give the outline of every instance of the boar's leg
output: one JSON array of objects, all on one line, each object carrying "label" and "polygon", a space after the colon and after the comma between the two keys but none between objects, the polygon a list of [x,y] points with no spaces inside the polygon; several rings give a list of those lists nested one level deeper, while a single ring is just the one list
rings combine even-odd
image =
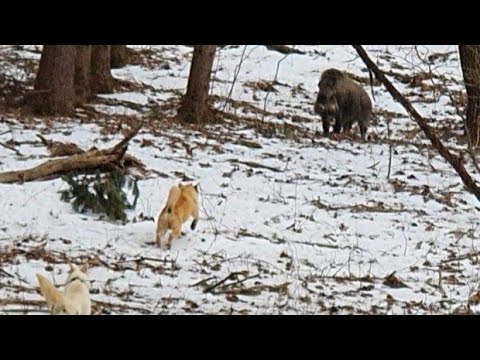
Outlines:
[{"label": "boar's leg", "polygon": [[366,139],[367,127],[365,123],[361,122],[359,124],[361,135],[362,140],[365,141],[366,141]]},{"label": "boar's leg", "polygon": [[334,133],[339,134],[341,132],[342,128],[342,122],[343,122],[341,118],[339,117],[337,117],[334,128]]},{"label": "boar's leg", "polygon": [[325,115],[322,117],[323,129],[323,133],[325,137],[328,137],[330,132],[330,117],[329,115]]}]

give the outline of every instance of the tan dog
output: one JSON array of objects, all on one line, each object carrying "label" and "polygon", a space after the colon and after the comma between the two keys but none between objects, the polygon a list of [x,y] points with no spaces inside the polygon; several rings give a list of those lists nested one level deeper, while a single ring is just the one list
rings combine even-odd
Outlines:
[{"label": "tan dog", "polygon": [[169,229],[171,233],[168,239],[167,248],[170,249],[173,241],[178,238],[181,234],[182,225],[192,216],[194,219],[191,225],[191,230],[195,230],[197,224],[199,219],[198,200],[198,185],[184,185],[180,184],[177,186],[173,186],[170,190],[166,205],[160,214],[158,218],[156,234],[156,243],[159,248],[161,245],[161,240]]},{"label": "tan dog", "polygon": [[39,274],[37,276],[41,291],[51,309],[52,314],[57,315],[91,315],[90,287],[90,283],[86,273],[87,269],[87,265],[85,265],[81,268],[79,268],[74,265],[70,265],[70,270],[65,285],[65,289],[63,294],[45,277]]}]

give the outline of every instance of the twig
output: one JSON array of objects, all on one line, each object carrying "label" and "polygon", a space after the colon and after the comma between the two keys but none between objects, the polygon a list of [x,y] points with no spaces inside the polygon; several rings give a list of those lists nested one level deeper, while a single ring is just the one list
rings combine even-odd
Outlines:
[{"label": "twig", "polygon": [[213,93],[215,83],[216,75],[217,74],[220,67],[220,59],[222,48],[218,46],[217,46],[215,54],[215,57],[217,61],[217,65],[215,69],[211,75],[211,81],[209,82],[209,86],[208,93],[210,97]]},{"label": "twig", "polygon": [[216,279],[216,276],[213,276],[209,277],[205,279],[203,279],[189,286],[190,287],[195,287],[201,284],[205,283],[210,280]]},{"label": "twig", "polygon": [[22,205],[23,208],[27,203],[38,195],[49,190],[50,188],[50,186],[47,187],[35,193],[28,198]]},{"label": "twig", "polygon": [[123,155],[119,157],[122,158],[124,153],[126,152],[126,148],[122,150],[129,142],[133,137],[135,137],[142,127],[144,123],[140,122],[136,127],[132,129],[130,133],[121,141],[114,147],[112,153],[114,153],[118,152],[118,150],[122,149],[121,153]]},{"label": "twig", "polygon": [[[220,232],[212,219],[214,219],[214,218],[207,209],[204,203],[207,199],[207,197],[202,195],[201,198],[201,205],[202,209],[206,216],[207,222],[211,228],[214,235],[214,237],[209,246],[207,249],[208,252],[215,243]],[[199,183],[199,189],[203,194],[203,190],[200,184]]]},{"label": "twig", "polygon": [[[273,244],[282,244],[287,243],[287,240],[280,238],[276,238],[277,241],[272,241],[272,239],[261,234],[255,233],[250,233],[246,230],[240,229],[237,234],[237,238],[238,236],[253,238],[259,240],[264,240],[268,241]],[[332,249],[352,249],[349,246],[341,247],[334,245],[329,244],[312,242],[302,241],[290,241],[289,244],[302,245],[311,246],[316,247]],[[287,229],[294,228],[295,224],[294,224]]]},{"label": "twig", "polygon": [[248,166],[252,168],[257,168],[266,169],[277,173],[281,173],[282,171],[282,170],[268,166],[260,164],[254,162],[237,160],[238,159],[233,159],[229,162],[241,164]]},{"label": "twig", "polygon": [[42,135],[38,134],[35,135],[41,140],[41,141],[44,145],[48,147],[51,146],[52,142],[53,141],[45,139]]},{"label": "twig", "polygon": [[290,244],[299,245],[303,245],[315,247],[331,249],[340,249],[342,250],[347,249],[351,249],[351,246],[345,246],[341,247],[337,245],[333,245],[324,243],[319,243],[303,241],[290,241]]},{"label": "twig", "polygon": [[383,205],[372,205],[372,206],[360,204],[351,206],[350,205],[340,206],[333,206],[329,204],[322,203],[320,200],[317,199],[312,201],[310,203],[318,208],[323,210],[323,209],[331,211],[345,210],[349,210],[354,213],[363,213],[361,212],[370,213],[400,213],[405,212],[420,213],[421,210],[411,209],[399,209],[387,208]]},{"label": "twig", "polygon": [[389,180],[391,175],[391,169],[393,153],[393,143],[391,140],[391,134],[390,123],[391,119],[389,118],[387,118],[387,133],[389,145],[389,160],[388,167],[387,180]]},{"label": "twig", "polygon": [[408,245],[408,239],[402,231],[402,234],[404,238],[405,242],[405,246],[404,255],[405,256],[407,255]]},{"label": "twig", "polygon": [[228,104],[228,102],[231,98],[233,91],[235,85],[241,69],[241,67],[243,63],[246,50],[248,45],[245,45],[241,55],[241,57],[238,65],[236,66],[234,76],[230,90],[224,104],[223,110],[225,113],[225,110]]},{"label": "twig", "polygon": [[160,259],[145,257],[141,256],[141,257],[131,259],[127,259],[116,263],[117,264],[129,262],[148,261],[164,263],[175,263],[175,260],[171,259]]},{"label": "twig", "polygon": [[7,276],[7,277],[14,278],[14,276],[3,269],[0,268],[0,273],[1,273]]},{"label": "twig", "polygon": [[17,155],[22,156],[22,154],[16,149],[4,143],[0,142],[0,145],[10,150],[15,152]]},{"label": "twig", "polygon": [[224,285],[224,287],[228,286],[232,286],[240,284],[246,282],[248,280],[254,279],[255,278],[259,278],[260,276],[260,274],[255,274],[257,275],[254,275],[246,277],[245,278],[229,284]]},{"label": "twig", "polygon": [[208,293],[215,289],[224,283],[228,280],[235,276],[242,275],[242,273],[238,272],[234,272],[232,273],[231,273],[226,277],[222,280],[209,287],[204,290],[204,293]]},{"label": "twig", "polygon": [[480,256],[480,252],[475,252],[473,253],[466,254],[455,258],[450,259],[442,260],[442,263],[446,263],[458,261],[469,259]]},{"label": "twig", "polygon": [[276,83],[279,71],[280,65],[290,54],[286,54],[277,64],[276,72],[275,75],[274,79],[272,83],[272,87],[269,87],[264,102],[264,106],[263,110],[264,112],[262,118],[262,122],[264,122],[267,105],[268,98],[272,89],[274,84]]},{"label": "twig", "polygon": [[280,273],[284,274],[285,272],[283,269],[265,260],[254,258],[250,255],[244,256],[246,255],[241,255],[230,258],[223,258],[217,262],[221,263],[232,262],[236,261],[240,262],[253,263],[254,265],[265,264],[265,265],[274,269]]}]

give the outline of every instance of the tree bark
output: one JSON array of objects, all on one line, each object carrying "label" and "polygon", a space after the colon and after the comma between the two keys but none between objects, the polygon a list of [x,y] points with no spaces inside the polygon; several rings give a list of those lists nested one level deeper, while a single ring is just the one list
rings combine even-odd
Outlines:
[{"label": "tree bark", "polygon": [[74,87],[74,78],[76,49],[74,45],[44,45],[41,58],[38,72],[34,87],[34,91],[28,97],[27,101],[31,106],[34,113],[41,115],[60,115],[69,116],[74,113],[75,92]]},{"label": "tree bark", "polygon": [[91,89],[93,94],[112,93],[114,80],[111,74],[110,63],[110,51],[110,45],[92,45],[90,81]]},{"label": "tree bark", "polygon": [[208,103],[208,93],[211,75],[216,49],[216,45],[196,45],[194,49],[192,61],[188,83],[187,92],[183,99],[182,104],[179,110],[179,116],[184,122],[191,123],[207,123],[212,119],[213,115]]},{"label": "tree bark", "polygon": [[74,79],[76,100],[77,106],[87,101],[91,97],[90,79],[91,59],[92,49],[92,45],[77,45],[76,48],[75,71],[75,81]]},{"label": "tree bark", "polygon": [[112,69],[122,68],[128,64],[128,54],[126,45],[111,45],[111,54],[110,65]]},{"label": "tree bark", "polygon": [[374,73],[377,78],[387,89],[395,100],[401,104],[414,119],[423,131],[434,147],[440,154],[455,170],[462,180],[467,189],[471,192],[480,200],[480,189],[474,180],[469,174],[463,165],[461,160],[458,156],[451,153],[441,142],[434,132],[429,126],[425,119],[418,113],[412,105],[393,85],[387,78],[383,72],[378,67],[370,58],[361,45],[353,45],[359,55],[370,70]]},{"label": "tree bark", "polygon": [[459,45],[459,51],[463,75],[468,99],[467,106],[467,111],[465,131],[468,140],[473,147],[480,145],[480,45]]}]

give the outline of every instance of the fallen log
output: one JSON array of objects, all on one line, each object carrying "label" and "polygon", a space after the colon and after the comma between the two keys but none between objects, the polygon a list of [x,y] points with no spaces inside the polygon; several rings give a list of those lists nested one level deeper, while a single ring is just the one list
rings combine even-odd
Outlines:
[{"label": "fallen log", "polygon": [[[63,157],[84,154],[87,152],[92,152],[99,149],[94,147],[87,151],[84,150],[75,144],[71,143],[67,143],[57,142],[46,139],[42,135],[37,135],[50,153],[50,157]],[[122,163],[123,167],[130,168],[137,168],[141,174],[145,174],[146,170],[145,165],[138,159],[128,154],[124,154],[122,159]],[[102,170],[110,171],[118,168],[117,164],[113,166],[108,164],[106,166],[102,166]]]},{"label": "fallen log", "polygon": [[305,54],[305,52],[290,47],[285,45],[265,45],[267,49],[276,51],[286,55],[291,54]]},{"label": "fallen log", "polygon": [[[0,183],[4,183],[29,182],[38,180],[55,178],[74,171],[91,171],[99,168],[108,167],[120,168],[123,167],[122,160],[125,160],[125,154],[127,150],[129,141],[138,133],[142,125],[139,125],[128,135],[124,139],[114,146],[108,149],[102,150],[95,149],[82,153],[59,159],[50,160],[35,167],[30,169],[17,171],[11,171],[0,173]],[[134,164],[139,160],[135,159],[132,163]],[[128,159],[132,160],[133,156]]]}]

